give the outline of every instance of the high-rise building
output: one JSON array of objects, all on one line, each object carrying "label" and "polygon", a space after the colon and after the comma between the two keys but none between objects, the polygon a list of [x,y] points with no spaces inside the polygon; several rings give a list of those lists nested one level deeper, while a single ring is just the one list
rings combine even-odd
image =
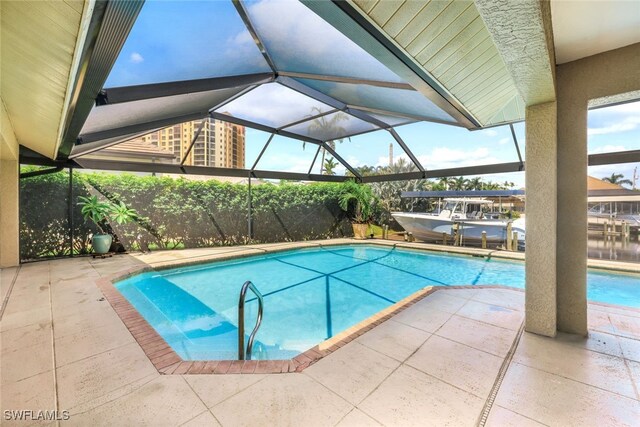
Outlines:
[{"label": "high-rise building", "polygon": [[215,119],[215,153],[214,151],[215,160],[213,166],[231,168],[245,168],[245,127]]},{"label": "high-rise building", "polygon": [[[192,149],[184,162],[185,165],[200,166],[209,166],[227,168],[245,168],[245,127],[210,118],[206,118],[203,127]],[[166,150],[173,152],[179,162],[185,155],[203,120],[196,120],[168,127],[146,135],[142,139]]]}]

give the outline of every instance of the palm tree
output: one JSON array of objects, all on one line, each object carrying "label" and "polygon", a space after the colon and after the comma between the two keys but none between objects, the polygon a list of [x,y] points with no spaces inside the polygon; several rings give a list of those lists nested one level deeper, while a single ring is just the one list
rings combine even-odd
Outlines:
[{"label": "palm tree", "polygon": [[417,169],[414,164],[409,162],[406,158],[400,157],[393,163],[389,167],[394,173],[398,173],[409,172],[415,171]]},{"label": "palm tree", "polygon": [[[375,174],[376,170],[377,169],[373,166],[364,165],[362,166],[355,167],[355,169],[359,174],[363,176],[367,176]],[[346,172],[347,176],[353,176],[353,174],[349,171]]]},{"label": "palm tree", "polygon": [[458,191],[463,190],[467,187],[468,180],[461,176],[462,177],[455,178],[453,181],[453,189]]},{"label": "palm tree", "polygon": [[633,185],[632,181],[628,179],[621,179],[625,177],[623,176],[625,175],[621,174],[612,173],[610,177],[604,177],[603,176],[602,181],[609,182],[613,184],[620,185]]},{"label": "palm tree", "polygon": [[[423,203],[421,199],[407,198],[401,198],[402,192],[409,191],[419,191],[431,189],[431,181],[424,179],[411,179],[413,180],[386,181],[371,183],[370,185],[379,202],[383,209],[380,211],[378,220],[384,223],[391,221],[390,211],[403,211],[412,210],[415,203]],[[413,163],[402,157],[389,166],[379,166],[375,168],[375,173],[382,174],[398,174],[416,171],[417,167]]]},{"label": "palm tree", "polygon": [[482,190],[483,188],[483,183],[481,178],[479,177],[474,177],[476,178],[469,179],[467,183],[467,189],[472,190]]},{"label": "palm tree", "polygon": [[337,160],[336,162],[334,158],[329,158],[325,160],[324,165],[324,169],[323,174],[326,175],[335,175],[335,169],[338,165]]},{"label": "palm tree", "polygon": [[445,190],[445,191],[450,189],[454,184],[455,186],[455,181],[453,178],[447,177],[443,177],[438,180],[438,182],[439,186]]},{"label": "palm tree", "polygon": [[[339,123],[349,119],[348,115],[342,112],[335,113],[318,117],[309,123],[308,131],[310,135],[316,132],[321,134],[334,133],[342,134],[346,133],[346,129]],[[327,145],[332,149],[335,150],[336,146],[336,142],[343,143],[343,138],[326,141]],[[323,174],[323,170],[325,165],[325,159],[326,151],[323,147],[320,165],[320,174]],[[322,113],[321,109],[317,107],[312,107],[311,112],[307,117],[312,117]],[[306,145],[303,141],[303,150]]]}]

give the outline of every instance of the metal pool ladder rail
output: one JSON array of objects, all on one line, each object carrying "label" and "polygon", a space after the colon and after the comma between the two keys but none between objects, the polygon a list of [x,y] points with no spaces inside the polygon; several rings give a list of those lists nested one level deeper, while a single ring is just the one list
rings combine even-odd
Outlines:
[{"label": "metal pool ladder rail", "polygon": [[263,312],[263,297],[262,295],[251,281],[246,281],[241,288],[238,306],[238,360],[245,360],[244,335],[244,310],[246,293],[250,289],[255,294],[258,299],[258,304],[259,302],[256,324],[249,338],[246,349],[246,360],[251,360],[251,356],[252,348],[255,336],[261,325]]}]

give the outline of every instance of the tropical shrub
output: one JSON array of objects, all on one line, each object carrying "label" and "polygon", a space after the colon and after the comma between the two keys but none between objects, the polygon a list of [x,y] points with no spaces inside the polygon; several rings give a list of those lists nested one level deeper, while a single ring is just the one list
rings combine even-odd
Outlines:
[{"label": "tropical shrub", "polygon": [[373,211],[373,206],[375,199],[370,186],[357,183],[351,180],[344,183],[339,198],[339,203],[340,207],[343,211],[348,212],[352,222],[361,224],[369,223],[371,219]]}]

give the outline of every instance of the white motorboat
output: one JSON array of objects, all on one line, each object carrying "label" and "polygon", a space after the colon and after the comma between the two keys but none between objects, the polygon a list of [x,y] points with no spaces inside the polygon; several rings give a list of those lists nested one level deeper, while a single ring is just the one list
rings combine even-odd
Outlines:
[{"label": "white motorboat", "polygon": [[397,222],[408,232],[412,233],[416,237],[422,240],[442,239],[444,233],[451,240],[454,236],[457,229],[465,242],[481,242],[482,232],[486,232],[487,242],[506,242],[508,224],[511,224],[512,231],[517,233],[517,238],[520,246],[524,246],[525,234],[525,226],[524,219],[511,220],[503,218],[500,213],[490,211],[494,201],[484,199],[462,198],[445,198],[443,208],[434,213],[402,212],[391,213]]}]

